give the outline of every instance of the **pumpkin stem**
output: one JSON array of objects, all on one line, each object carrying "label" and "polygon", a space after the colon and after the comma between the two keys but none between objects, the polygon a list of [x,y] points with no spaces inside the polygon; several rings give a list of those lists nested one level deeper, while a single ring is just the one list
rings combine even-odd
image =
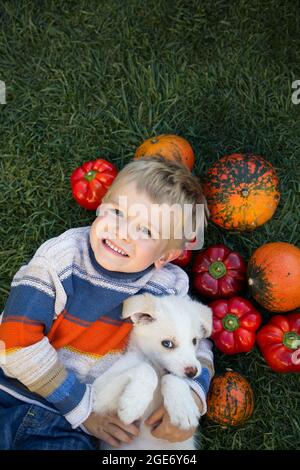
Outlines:
[{"label": "pumpkin stem", "polygon": [[230,332],[232,332],[236,330],[240,325],[239,320],[236,316],[236,315],[231,314],[227,314],[223,319],[222,323],[224,328],[225,329]]},{"label": "pumpkin stem", "polygon": [[85,174],[84,177],[88,182],[92,181],[98,172],[95,170],[91,170]]},{"label": "pumpkin stem", "polygon": [[249,190],[244,188],[241,192],[243,197],[247,197],[249,194]]},{"label": "pumpkin stem", "polygon": [[219,261],[215,261],[211,263],[209,267],[209,272],[211,276],[215,279],[218,279],[224,276],[226,273],[227,272],[226,267],[223,262]]},{"label": "pumpkin stem", "polygon": [[300,348],[300,335],[299,335],[295,332],[288,332],[284,334],[283,340],[283,344],[288,348],[294,350],[298,349],[299,346]]},{"label": "pumpkin stem", "polygon": [[151,140],[151,143],[154,144],[158,142],[158,141],[157,137],[153,137]]}]

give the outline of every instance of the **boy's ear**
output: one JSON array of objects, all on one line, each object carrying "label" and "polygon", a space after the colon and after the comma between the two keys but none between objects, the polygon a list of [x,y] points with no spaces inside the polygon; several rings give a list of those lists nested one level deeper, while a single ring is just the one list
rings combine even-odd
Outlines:
[{"label": "boy's ear", "polygon": [[158,269],[164,265],[165,264],[177,258],[182,253],[183,249],[171,249],[164,255],[163,255],[157,260],[154,263],[157,269]]},{"label": "boy's ear", "polygon": [[147,324],[152,322],[156,320],[155,313],[155,299],[152,295],[148,294],[142,294],[138,295],[134,295],[130,297],[123,302],[122,319],[131,318],[134,324]]}]

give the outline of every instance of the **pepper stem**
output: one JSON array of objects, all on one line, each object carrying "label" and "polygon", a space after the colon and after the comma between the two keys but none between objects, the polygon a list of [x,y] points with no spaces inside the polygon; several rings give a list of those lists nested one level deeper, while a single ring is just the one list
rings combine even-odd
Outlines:
[{"label": "pepper stem", "polygon": [[236,316],[236,315],[231,314],[227,314],[223,319],[222,323],[224,328],[228,331],[230,331],[231,332],[236,330],[240,325],[239,320]]},{"label": "pepper stem", "polygon": [[215,261],[211,263],[209,267],[209,272],[211,276],[215,279],[218,279],[224,276],[226,273],[227,272],[226,267],[223,262],[219,261]]},{"label": "pepper stem", "polygon": [[300,346],[300,335],[299,335],[295,332],[288,332],[284,334],[283,340],[283,344],[288,348],[294,350],[298,349]]},{"label": "pepper stem", "polygon": [[88,182],[92,181],[98,172],[95,170],[91,170],[85,174],[84,177]]}]

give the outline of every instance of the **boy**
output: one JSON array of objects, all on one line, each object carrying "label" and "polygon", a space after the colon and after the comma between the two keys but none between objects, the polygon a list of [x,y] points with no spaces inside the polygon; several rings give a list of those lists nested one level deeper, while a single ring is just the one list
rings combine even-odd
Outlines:
[{"label": "boy", "polygon": [[[0,337],[6,349],[6,357],[0,373],[0,449],[98,449],[98,438],[116,447],[122,442],[130,442],[138,433],[138,422],[126,426],[115,416],[99,416],[92,412],[93,401],[92,382],[116,360],[124,350],[132,325],[121,320],[122,302],[132,294],[147,292],[156,295],[188,295],[188,276],[182,269],[170,262],[180,254],[186,241],[184,237],[175,240],[172,233],[167,240],[160,234],[171,225],[165,216],[159,220],[148,217],[153,204],[206,204],[199,182],[182,164],[165,160],[159,156],[130,162],[118,175],[103,199],[97,217],[91,227],[71,229],[41,245],[30,262],[17,272],[12,282],[11,291],[3,313],[0,329]],[[203,415],[206,411],[206,395],[213,370],[212,355],[209,342],[203,340],[199,346],[198,357],[203,367],[201,376],[194,380],[188,379],[196,402]],[[172,426],[165,410],[162,406],[147,421],[155,437],[176,441],[186,440],[195,430],[183,431]],[[142,205],[144,211],[135,216],[130,215],[130,208],[137,202]],[[129,224],[135,229],[128,233]]]}]

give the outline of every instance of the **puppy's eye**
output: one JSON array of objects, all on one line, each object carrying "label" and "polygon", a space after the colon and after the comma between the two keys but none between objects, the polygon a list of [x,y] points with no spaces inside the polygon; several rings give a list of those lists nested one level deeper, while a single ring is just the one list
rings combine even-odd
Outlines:
[{"label": "puppy's eye", "polygon": [[193,345],[196,345],[197,343],[197,338],[193,338],[192,343],[193,341]]},{"label": "puppy's eye", "polygon": [[167,348],[168,349],[174,349],[175,346],[173,342],[169,340],[163,340],[161,343],[163,347]]}]

